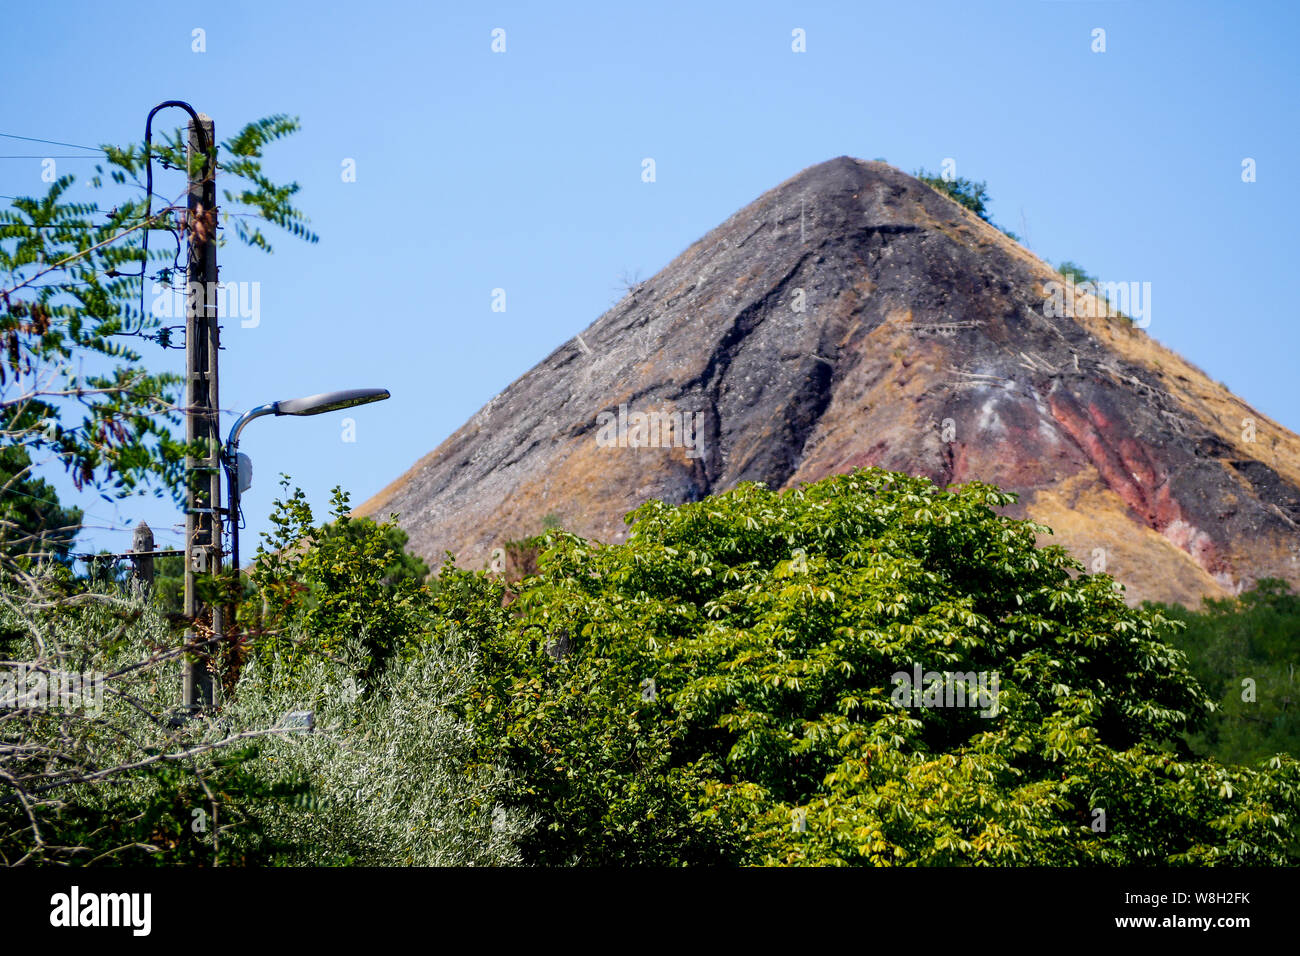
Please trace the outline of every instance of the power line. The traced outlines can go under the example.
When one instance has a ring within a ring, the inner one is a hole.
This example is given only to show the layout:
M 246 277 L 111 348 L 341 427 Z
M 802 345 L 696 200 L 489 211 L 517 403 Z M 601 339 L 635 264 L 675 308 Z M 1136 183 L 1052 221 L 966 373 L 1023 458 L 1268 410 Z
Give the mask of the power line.
M 58 507 L 64 507 L 60 501 L 40 498 L 12 488 L 7 489 L 0 489 L 0 494 L 13 495 L 17 495 L 31 499 L 40 503 L 49 504 Z M 96 517 L 102 520 L 110 520 L 97 515 L 91 515 L 91 517 Z
M 0 292 L 0 294 L 9 295 L 30 284 L 37 278 L 62 267 L 73 261 L 81 258 L 112 242 L 141 228 L 145 228 L 145 254 L 144 261 L 147 261 L 147 238 L 150 226 L 153 220 L 167 214 L 171 209 L 164 209 L 161 213 L 148 217 L 143 221 L 74 254 L 68 256 L 48 266 L 26 280 Z M 143 262 L 141 273 L 126 273 L 127 276 L 135 275 L 140 276 L 144 275 Z M 142 284 L 141 305 L 141 310 L 143 313 L 143 286 Z
M 70 143 L 5 133 L 0 133 L 0 137 L 21 140 L 31 142 L 36 142 L 81 149 L 104 153 L 105 151 L 98 147 L 91 147 Z
M 36 224 L 19 221 L 8 221 L 0 220 L 0 228 L 11 226 L 21 226 L 28 229 L 97 229 L 110 227 L 116 224 L 112 220 L 101 223 L 72 223 Z M 3 238 L 18 238 L 17 236 Z
M 76 507 L 74 504 L 70 506 L 55 499 L 46 499 L 38 497 L 11 487 L 11 488 L 0 489 L 0 494 L 17 495 L 43 503 L 50 504 L 63 508 Z M 101 520 L 112 521 L 117 519 L 103 515 L 91 513 L 78 508 L 78 510 L 82 510 L 83 515 Z M 43 482 L 45 479 L 33 472 L 32 477 Z
M 17 196 L 0 194 L 0 198 L 12 200 L 26 200 L 34 202 L 42 202 L 42 198 L 29 195 L 25 196 Z M 144 190 L 145 186 L 137 182 L 126 182 L 119 184 L 125 188 L 136 188 Z M 167 196 L 154 192 L 153 196 L 158 199 L 165 202 L 170 202 Z M 242 214 L 247 216 L 250 214 Z

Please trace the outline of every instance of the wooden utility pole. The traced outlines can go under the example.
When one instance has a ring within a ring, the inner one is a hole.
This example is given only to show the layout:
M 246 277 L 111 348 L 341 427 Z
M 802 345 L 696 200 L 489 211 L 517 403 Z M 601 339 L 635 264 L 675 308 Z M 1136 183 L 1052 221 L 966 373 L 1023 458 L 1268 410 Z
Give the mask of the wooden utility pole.
M 154 581 L 154 558 L 155 540 L 150 526 L 143 520 L 136 525 L 133 535 L 132 550 L 133 575 L 135 584 L 146 598 L 151 594 Z
M 214 705 L 217 699 L 212 661 L 224 632 L 220 600 L 205 613 L 195 587 L 198 576 L 218 577 L 222 566 L 221 477 L 218 374 L 219 331 L 217 310 L 216 207 L 214 124 L 208 116 L 199 113 L 199 122 L 189 124 L 188 248 L 186 302 L 186 439 L 204 452 L 202 456 L 187 456 L 186 559 L 184 583 L 184 613 L 193 624 L 186 632 L 187 647 L 200 640 L 202 649 L 185 655 L 183 674 L 183 704 L 191 710 Z

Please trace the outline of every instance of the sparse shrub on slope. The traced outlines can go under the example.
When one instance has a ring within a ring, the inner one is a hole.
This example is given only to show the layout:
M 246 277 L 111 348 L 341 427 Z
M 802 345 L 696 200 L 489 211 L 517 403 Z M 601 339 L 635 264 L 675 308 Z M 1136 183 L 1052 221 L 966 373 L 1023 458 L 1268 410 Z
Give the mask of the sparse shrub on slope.
M 985 181 L 977 182 L 964 178 L 948 178 L 919 169 L 915 173 L 916 178 L 957 202 L 985 221 L 993 224 L 985 205 L 990 199 Z
M 1098 281 L 1096 277 L 1088 273 L 1083 267 L 1072 261 L 1062 261 L 1057 268 L 1058 272 L 1072 284 L 1090 283 L 1094 284 Z
M 993 221 L 986 205 L 991 201 L 985 181 L 978 182 L 961 177 L 947 178 L 920 169 L 914 172 L 915 177 L 972 212 L 981 219 L 998 229 L 1014 241 L 1023 242 L 1019 235 Z

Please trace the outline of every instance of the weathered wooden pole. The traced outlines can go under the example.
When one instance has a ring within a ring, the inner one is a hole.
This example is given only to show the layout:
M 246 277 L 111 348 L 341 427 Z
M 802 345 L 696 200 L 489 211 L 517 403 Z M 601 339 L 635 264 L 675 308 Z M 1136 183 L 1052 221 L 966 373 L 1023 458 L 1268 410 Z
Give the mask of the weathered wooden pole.
M 143 519 L 134 528 L 131 559 L 134 567 L 134 582 L 144 596 L 148 597 L 152 592 L 155 574 L 154 561 L 155 540 L 151 528 Z

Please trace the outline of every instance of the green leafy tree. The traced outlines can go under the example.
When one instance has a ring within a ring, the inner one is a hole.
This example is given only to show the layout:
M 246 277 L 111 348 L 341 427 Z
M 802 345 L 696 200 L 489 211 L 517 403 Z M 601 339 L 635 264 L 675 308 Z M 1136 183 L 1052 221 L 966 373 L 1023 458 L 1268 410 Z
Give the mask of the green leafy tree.
M 1300 767 L 1282 756 L 1251 770 L 1195 759 L 1180 740 L 1211 706 L 1180 653 L 1164 642 L 1168 622 L 1158 611 L 1129 609 L 1109 577 L 1089 575 L 1060 547 L 1036 547 L 1040 526 L 996 513 L 1015 498 L 981 483 L 941 491 L 925 479 L 867 469 L 780 494 L 753 484 L 679 508 L 652 501 L 627 516 L 633 528 L 626 543 L 603 547 L 562 532 L 550 532 L 537 575 L 510 586 L 491 576 L 444 568 L 433 630 L 462 627 L 480 641 L 482 677 L 463 704 L 480 735 L 483 757 L 518 767 L 517 806 L 541 820 L 524 844 L 525 860 L 543 863 L 988 864 L 1276 864 L 1288 862 L 1300 803 Z
M 78 591 L 74 601 L 31 604 L 9 584 L 0 589 L 0 629 L 26 635 L 33 645 L 0 670 L 0 866 L 24 863 L 68 865 L 235 864 L 269 860 L 279 851 L 259 822 L 272 804 L 299 799 L 305 791 L 302 781 L 269 782 L 252 771 L 263 738 L 278 733 L 274 722 L 236 728 L 216 716 L 178 721 L 179 681 L 176 652 L 166 622 L 136 594 L 106 586 L 97 591 Z M 58 567 L 45 565 L 36 574 L 61 573 Z
M 1159 607 L 1160 613 L 1184 625 L 1170 637 L 1170 643 L 1186 652 L 1192 673 L 1218 704 L 1214 716 L 1188 738 L 1194 750 L 1227 763 L 1251 763 L 1282 752 L 1300 758 L 1300 678 L 1296 673 L 1300 655 L 1300 598 L 1283 579 L 1264 579 L 1235 598 L 1205 600 L 1199 612 L 1176 605 Z
M 27 450 L 20 445 L 0 446 L 0 547 L 9 555 L 66 562 L 82 521 L 82 511 L 77 508 L 66 508 L 61 505 L 53 486 L 33 474 L 32 463 Z
M 270 520 L 273 527 L 259 546 L 250 575 L 260 597 L 245 605 L 243 620 L 254 628 L 261 653 L 283 654 L 300 661 L 313 654 L 335 655 L 351 640 L 363 646 L 367 673 L 376 670 L 386 661 L 411 645 L 423 630 L 422 612 L 428 591 L 422 584 L 429 571 L 422 560 L 404 551 L 408 536 L 392 522 L 379 523 L 350 515 L 349 495 L 340 488 L 332 489 L 331 520 L 317 528 L 312 510 L 300 488 L 291 490 L 287 476 L 282 482 L 285 496 L 276 500 Z
M 0 586 L 11 583 L 36 604 L 83 601 L 85 596 L 57 576 L 31 574 L 30 552 L 20 544 L 35 526 L 71 518 L 72 512 L 23 513 L 42 485 L 29 463 L 66 470 L 77 489 L 92 488 L 109 500 L 147 491 L 183 500 L 185 453 L 207 454 L 177 437 L 181 376 L 152 370 L 142 350 L 146 343 L 169 344 L 168 330 L 146 301 L 184 275 L 180 262 L 183 244 L 195 234 L 215 235 L 221 245 L 228 230 L 245 244 L 271 252 L 263 226 L 269 223 L 307 241 L 316 241 L 293 202 L 298 186 L 273 182 L 261 168 L 266 147 L 298 130 L 297 120 L 278 114 L 249 124 L 206 154 L 189 155 L 179 130 L 163 135 L 158 142 L 122 148 L 109 145 L 88 184 L 99 199 L 70 202 L 74 176 L 59 177 L 42 197 L 16 197 L 0 214 L 0 466 L 10 478 L 0 486 L 0 520 L 13 526 L 0 548 Z M 193 217 L 184 204 L 186 180 L 164 170 L 198 170 L 206 161 L 216 164 L 222 199 L 218 208 Z M 96 563 L 85 584 L 92 591 L 109 583 L 106 566 Z M 65 555 L 75 528 L 46 540 Z

